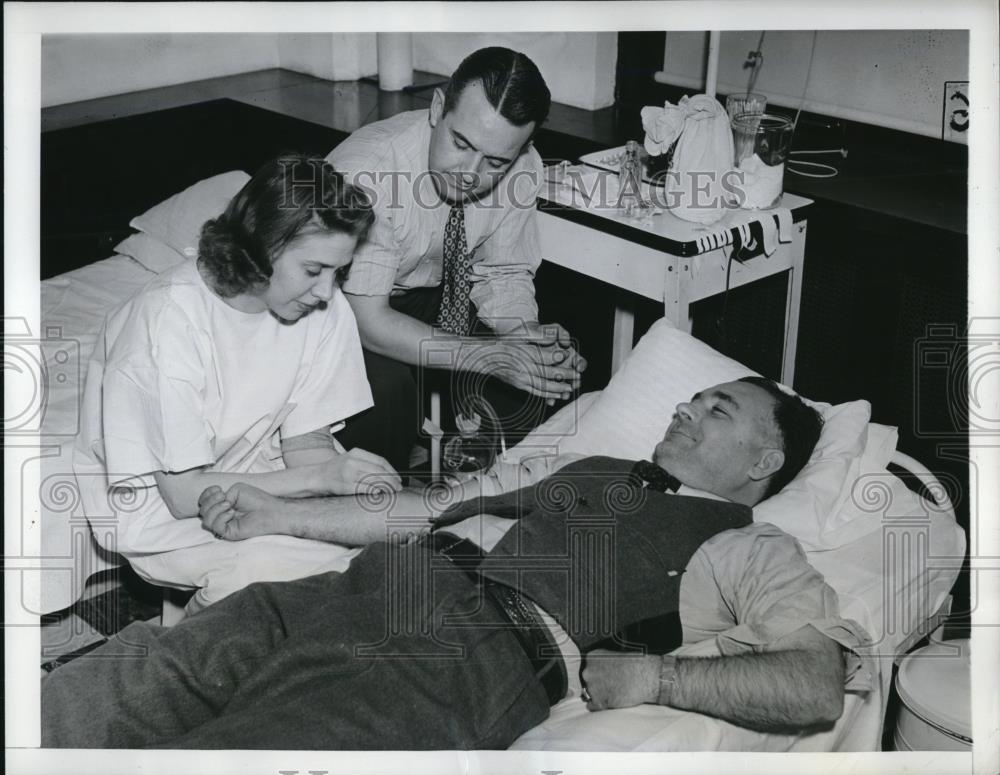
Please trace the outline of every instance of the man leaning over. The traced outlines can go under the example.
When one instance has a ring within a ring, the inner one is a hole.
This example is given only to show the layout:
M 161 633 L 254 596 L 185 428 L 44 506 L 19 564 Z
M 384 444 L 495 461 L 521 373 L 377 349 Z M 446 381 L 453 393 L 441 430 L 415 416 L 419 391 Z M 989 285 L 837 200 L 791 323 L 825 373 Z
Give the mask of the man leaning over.
M 419 401 L 431 383 L 438 388 L 450 373 L 456 412 L 465 410 L 471 395 L 477 397 L 464 413 L 493 414 L 513 444 L 540 421 L 545 404 L 570 397 L 586 364 L 572 346 L 567 332 L 557 324 L 540 325 L 532 280 L 541 258 L 535 205 L 543 174 L 542 161 L 530 142 L 549 112 L 550 93 L 539 70 L 527 56 L 506 48 L 494 47 L 475 51 L 460 64 L 444 90 L 435 89 L 429 110 L 409 111 L 358 129 L 330 153 L 327 160 L 372 197 L 377 221 L 357 251 L 344 290 L 356 316 L 365 352 L 365 363 L 376 406 L 353 420 L 337 437 L 347 448 L 357 446 L 382 455 L 403 471 L 425 410 Z

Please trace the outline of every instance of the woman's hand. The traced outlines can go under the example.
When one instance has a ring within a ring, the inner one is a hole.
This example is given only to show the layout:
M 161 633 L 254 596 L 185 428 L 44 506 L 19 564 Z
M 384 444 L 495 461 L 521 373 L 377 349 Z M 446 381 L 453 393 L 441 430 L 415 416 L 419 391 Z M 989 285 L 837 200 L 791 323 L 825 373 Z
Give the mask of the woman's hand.
M 204 527 L 219 538 L 232 541 L 242 540 L 253 537 L 280 533 L 282 500 L 248 484 L 236 483 L 226 491 L 217 486 L 211 486 L 203 491 L 198 501 L 200 518 Z
M 402 482 L 400 476 L 384 458 L 364 450 L 356 448 L 338 455 L 327 462 L 319 464 L 319 488 L 324 494 L 341 495 L 359 495 L 377 489 L 386 489 L 390 491 L 398 491 L 402 489 Z

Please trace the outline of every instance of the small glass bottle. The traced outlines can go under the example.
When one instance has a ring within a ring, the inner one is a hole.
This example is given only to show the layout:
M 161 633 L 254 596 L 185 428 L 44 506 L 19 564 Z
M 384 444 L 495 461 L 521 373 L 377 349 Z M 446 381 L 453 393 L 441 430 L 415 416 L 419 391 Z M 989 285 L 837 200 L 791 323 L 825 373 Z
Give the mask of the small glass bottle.
M 632 140 L 627 143 L 619 172 L 619 208 L 622 215 L 628 218 L 640 216 L 645 208 L 641 189 L 642 177 L 642 165 L 639 155 L 639 147 L 636 141 Z

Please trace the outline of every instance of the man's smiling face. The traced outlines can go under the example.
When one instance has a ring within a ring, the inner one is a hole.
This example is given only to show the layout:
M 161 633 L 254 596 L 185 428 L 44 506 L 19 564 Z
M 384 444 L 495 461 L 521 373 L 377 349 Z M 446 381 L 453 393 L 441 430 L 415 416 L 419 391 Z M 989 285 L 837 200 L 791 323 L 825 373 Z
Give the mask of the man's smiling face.
M 688 486 L 725 496 L 745 485 L 750 477 L 750 473 L 768 450 L 781 450 L 780 434 L 773 418 L 775 400 L 758 386 L 741 382 L 730 382 L 698 392 L 690 401 L 678 405 L 672 421 L 653 455 L 653 461 Z

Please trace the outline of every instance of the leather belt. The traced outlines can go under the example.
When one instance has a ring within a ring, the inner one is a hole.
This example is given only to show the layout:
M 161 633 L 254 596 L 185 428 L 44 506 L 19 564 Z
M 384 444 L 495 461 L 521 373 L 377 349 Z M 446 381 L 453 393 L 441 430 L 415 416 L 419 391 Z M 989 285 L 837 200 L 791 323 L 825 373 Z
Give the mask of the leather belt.
M 509 630 L 515 637 L 534 668 L 536 677 L 547 694 L 550 706 L 554 705 L 565 697 L 569 685 L 564 662 L 548 628 L 518 591 L 511 587 L 484 577 L 478 572 L 478 565 L 483 556 L 482 550 L 471 541 L 443 532 L 435 532 L 428 537 L 428 543 L 433 550 L 447 558 L 452 564 L 466 572 L 468 576 L 480 586 L 484 594 L 504 620 L 511 625 Z

